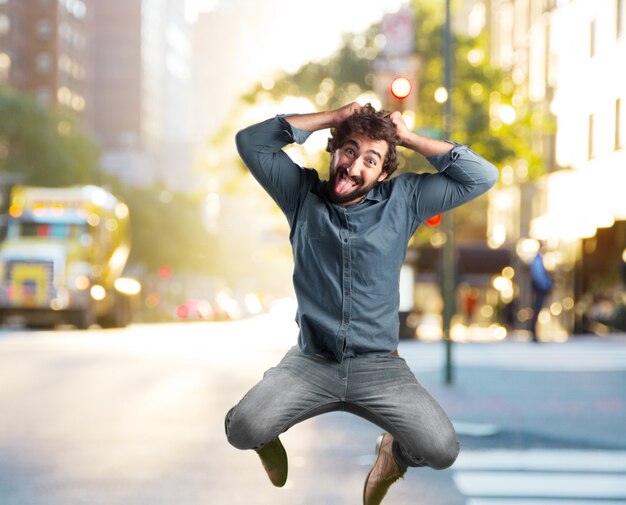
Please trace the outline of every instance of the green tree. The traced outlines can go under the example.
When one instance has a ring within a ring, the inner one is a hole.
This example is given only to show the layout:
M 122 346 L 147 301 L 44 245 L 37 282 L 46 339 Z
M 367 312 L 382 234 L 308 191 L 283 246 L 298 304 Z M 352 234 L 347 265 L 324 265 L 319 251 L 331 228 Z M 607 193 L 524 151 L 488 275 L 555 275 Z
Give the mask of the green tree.
M 514 83 L 510 74 L 490 64 L 488 60 L 488 34 L 484 32 L 474 38 L 457 34 L 453 34 L 454 56 L 454 80 L 452 96 L 454 111 L 451 137 L 460 142 L 470 143 L 475 150 L 499 166 L 525 159 L 531 177 L 541 175 L 544 168 L 542 159 L 532 147 L 532 140 L 538 134 L 549 134 L 555 129 L 548 115 L 532 107 L 522 89 Z M 260 83 L 244 97 L 247 103 L 254 103 L 265 95 L 278 99 L 287 95 L 296 95 L 306 97 L 321 108 L 328 109 L 338 107 L 371 90 L 376 76 L 375 60 L 382 55 L 378 24 L 374 25 L 362 34 L 351 34 L 344 36 L 344 43 L 334 57 L 323 61 L 307 63 L 294 73 L 278 75 L 272 88 L 266 89 Z M 413 0 L 412 5 L 415 16 L 415 55 L 420 63 L 417 75 L 413 76 L 417 82 L 418 94 L 416 111 L 416 128 L 443 130 L 443 105 L 434 100 L 435 90 L 443 85 L 443 9 L 440 2 L 425 0 Z M 401 167 L 414 166 L 414 154 L 404 151 Z M 506 123 L 496 115 L 499 108 L 505 108 L 509 115 Z M 509 123 L 511 110 L 515 115 Z
M 97 169 L 98 151 L 94 143 L 81 132 L 74 119 L 69 113 L 59 109 L 52 110 L 44 108 L 31 96 L 8 87 L 0 87 L 0 172 L 19 174 L 22 183 L 35 185 L 54 186 L 99 182 L 100 176 Z
M 122 186 L 114 181 L 109 181 L 114 193 L 122 198 L 128 206 L 131 220 L 131 255 L 128 262 L 142 265 L 146 271 L 154 273 L 163 265 L 168 265 L 177 273 L 198 273 L 211 274 L 213 265 L 211 261 L 214 246 L 213 241 L 203 224 L 201 202 L 197 196 L 173 192 L 161 186 L 143 187 L 132 187 Z
M 539 177 L 545 170 L 545 162 L 533 144 L 535 139 L 548 137 L 554 130 L 554 124 L 548 113 L 530 103 L 523 88 L 515 83 L 509 73 L 490 64 L 488 56 L 488 34 L 484 31 L 477 38 L 453 33 L 454 77 L 451 97 L 454 111 L 450 138 L 467 145 L 499 167 L 510 166 L 524 168 L 529 178 Z M 321 109 L 333 109 L 372 91 L 376 76 L 376 60 L 383 56 L 379 25 L 374 25 L 362 34 L 345 35 L 343 45 L 333 57 L 323 61 L 307 63 L 294 73 L 277 75 L 273 87 L 258 85 L 245 96 L 246 103 L 253 103 L 267 96 L 276 100 L 288 95 L 304 96 Z M 429 0 L 413 0 L 416 39 L 414 55 L 419 62 L 417 74 L 413 76 L 417 83 L 416 130 L 444 131 L 444 106 L 434 99 L 435 91 L 444 84 L 443 40 L 444 11 L 441 2 Z M 486 199 L 480 198 L 467 206 L 458 220 L 460 233 L 475 234 L 484 220 Z M 429 165 L 418 154 L 402 149 L 399 153 L 399 172 L 418 169 L 429 170 Z M 422 229 L 417 237 L 419 241 L 429 231 Z M 317 161 L 313 166 L 324 167 L 326 163 Z M 383 104 L 388 97 L 380 97 Z
M 130 262 L 143 265 L 148 271 L 154 272 L 162 265 L 169 265 L 177 271 L 206 272 L 208 267 L 207 256 L 211 251 L 209 234 L 205 230 L 201 217 L 201 205 L 198 197 L 171 192 L 162 187 L 136 188 L 123 186 L 118 179 L 102 172 L 98 166 L 99 152 L 96 146 L 81 130 L 69 112 L 59 109 L 46 109 L 29 95 L 7 87 L 0 87 L 0 174 L 16 174 L 20 183 L 53 187 L 80 184 L 98 184 L 108 188 L 129 206 L 131 221 L 131 242 L 132 246 Z

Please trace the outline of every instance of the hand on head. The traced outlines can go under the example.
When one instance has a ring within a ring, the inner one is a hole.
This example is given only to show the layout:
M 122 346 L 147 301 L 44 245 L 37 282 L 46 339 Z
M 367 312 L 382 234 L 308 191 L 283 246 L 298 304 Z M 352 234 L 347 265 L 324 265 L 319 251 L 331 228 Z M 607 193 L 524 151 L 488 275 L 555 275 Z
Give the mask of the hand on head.
M 395 125 L 397 130 L 397 133 L 400 138 L 399 145 L 404 145 L 404 141 L 411 133 L 406 124 L 402 115 L 399 111 L 395 111 L 390 114 L 390 118 Z
M 335 123 L 336 125 L 353 115 L 363 111 L 364 106 L 356 102 L 351 102 L 335 110 Z M 395 111 L 388 115 L 396 127 L 398 134 L 402 142 L 411 133 L 406 124 L 400 112 L 399 111 Z M 403 145 L 401 141 L 399 145 Z
M 345 105 L 335 110 L 336 118 L 335 123 L 337 124 L 343 121 L 354 114 L 362 111 L 363 106 L 357 102 L 352 102 Z

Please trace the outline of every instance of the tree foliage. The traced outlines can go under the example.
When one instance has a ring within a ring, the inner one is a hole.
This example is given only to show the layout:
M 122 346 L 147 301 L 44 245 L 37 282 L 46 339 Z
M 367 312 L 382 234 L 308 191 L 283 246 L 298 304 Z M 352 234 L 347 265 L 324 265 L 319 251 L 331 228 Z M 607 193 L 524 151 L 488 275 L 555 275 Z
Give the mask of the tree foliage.
M 510 72 L 492 65 L 489 60 L 488 33 L 484 30 L 478 36 L 472 37 L 458 33 L 452 33 L 453 67 L 451 139 L 466 144 L 500 168 L 509 166 L 523 177 L 536 178 L 545 172 L 545 162 L 540 149 L 554 129 L 554 122 L 546 111 L 533 105 L 529 100 L 523 83 L 515 83 Z M 345 36 L 343 45 L 333 57 L 323 61 L 308 63 L 292 74 L 284 73 L 276 77 L 273 87 L 258 85 L 245 97 L 250 104 L 269 96 L 277 101 L 287 95 L 306 97 L 321 110 L 332 109 L 372 93 L 377 76 L 377 65 L 384 56 L 379 25 L 373 25 L 363 34 L 350 34 Z M 412 0 L 416 34 L 413 57 L 418 63 L 415 75 L 410 75 L 416 83 L 415 129 L 427 135 L 442 134 L 444 130 L 444 105 L 434 99 L 435 91 L 444 85 L 444 14 L 441 2 L 426 0 Z M 480 198 L 465 206 L 458 220 L 459 237 L 466 233 L 469 240 L 484 233 L 487 199 Z M 419 154 L 401 148 L 398 153 L 399 165 L 398 173 L 409 170 L 431 170 L 428 164 Z M 392 110 L 395 106 L 387 91 L 386 96 L 378 96 L 384 107 Z M 429 231 L 421 228 L 415 238 L 418 243 L 428 241 Z M 313 166 L 324 167 L 326 163 L 316 162 Z
M 490 64 L 488 56 L 488 35 L 484 31 L 478 37 L 472 37 L 453 33 L 454 75 L 452 91 L 453 119 L 451 138 L 463 143 L 471 144 L 472 148 L 499 166 L 522 163 L 526 165 L 530 177 L 541 175 L 544 169 L 542 159 L 533 148 L 533 138 L 553 132 L 553 124 L 548 115 L 532 106 L 520 86 L 514 83 L 509 73 Z M 341 106 L 367 92 L 371 92 L 376 74 L 374 61 L 382 55 L 378 25 L 374 25 L 362 34 L 344 36 L 344 44 L 332 58 L 318 62 L 309 62 L 292 74 L 283 73 L 276 78 L 274 86 L 268 90 L 259 84 L 244 98 L 251 104 L 265 95 L 278 99 L 287 95 L 304 96 L 322 109 L 330 109 Z M 419 69 L 414 77 L 417 83 L 416 128 L 443 130 L 444 106 L 434 100 L 435 90 L 443 85 L 444 76 L 443 47 L 443 10 L 440 2 L 412 0 L 415 23 L 415 55 L 419 62 Z M 414 166 L 414 154 L 404 152 L 401 167 Z M 499 111 L 505 109 L 510 114 L 505 123 L 499 116 Z M 388 97 L 380 97 L 383 104 Z
M 176 273 L 186 273 L 190 272 L 210 274 L 213 265 L 210 260 L 214 249 L 214 238 L 207 232 L 202 219 L 202 204 L 196 196 L 171 191 L 161 186 L 139 187 L 121 186 L 118 181 L 109 180 L 109 185 L 114 193 L 122 198 L 128 206 L 131 220 L 131 247 L 130 263 L 141 265 L 146 272 L 157 272 L 161 266 L 167 265 Z
M 212 240 L 203 225 L 200 202 L 194 196 L 171 192 L 162 187 L 133 188 L 125 186 L 116 178 L 101 171 L 98 164 L 99 152 L 94 142 L 87 137 L 70 114 L 60 109 L 46 109 L 29 95 L 7 87 L 0 87 L 0 174 L 14 174 L 10 181 L 31 185 L 54 187 L 85 184 L 97 184 L 108 188 L 129 206 L 131 221 L 131 252 L 130 263 L 139 264 L 147 271 L 156 271 L 161 265 L 168 265 L 176 271 L 205 272 L 208 267 L 207 256 Z
M 94 143 L 81 132 L 73 117 L 61 110 L 52 110 L 44 108 L 32 96 L 7 87 L 0 87 L 0 173 L 8 173 L 19 174 L 20 183 L 55 187 L 74 184 L 96 183 L 100 180 L 97 168 L 98 151 Z

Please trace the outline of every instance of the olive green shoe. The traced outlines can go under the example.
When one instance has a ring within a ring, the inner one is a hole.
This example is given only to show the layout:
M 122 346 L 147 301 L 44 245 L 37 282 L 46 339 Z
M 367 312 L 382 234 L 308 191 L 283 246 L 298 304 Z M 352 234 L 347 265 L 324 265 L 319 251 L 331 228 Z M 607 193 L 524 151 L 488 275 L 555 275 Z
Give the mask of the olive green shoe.
M 379 438 L 376 448 L 377 458 L 366 479 L 363 494 L 363 505 L 379 505 L 382 501 L 388 490 L 391 485 L 405 474 L 406 469 L 401 469 L 394 460 L 392 453 L 393 436 L 388 433 L 383 433 Z
M 260 458 L 264 468 L 272 484 L 277 487 L 283 487 L 286 483 L 288 471 L 288 462 L 286 452 L 278 436 L 274 441 L 268 443 L 256 451 Z

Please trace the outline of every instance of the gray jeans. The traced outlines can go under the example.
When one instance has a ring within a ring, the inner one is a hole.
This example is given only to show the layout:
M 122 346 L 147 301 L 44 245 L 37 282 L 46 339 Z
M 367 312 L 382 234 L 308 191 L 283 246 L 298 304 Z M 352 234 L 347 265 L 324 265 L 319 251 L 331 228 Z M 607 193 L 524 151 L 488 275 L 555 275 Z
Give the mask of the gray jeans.
M 228 441 L 235 447 L 241 449 L 256 449 L 271 441 L 295 424 L 317 415 L 333 411 L 346 411 L 367 419 L 394 436 L 393 454 L 396 461 L 401 467 L 427 466 L 438 469 L 448 468 L 455 460 L 460 449 L 453 426 L 444 411 L 419 383 L 403 359 L 398 357 L 369 357 L 349 358 L 340 363 L 318 356 L 305 355 L 296 347 L 292 347 L 277 366 L 266 371 L 262 380 L 247 393 L 239 403 L 227 413 L 225 423 Z

